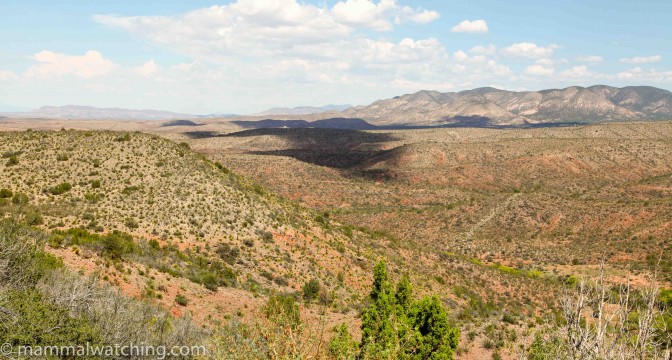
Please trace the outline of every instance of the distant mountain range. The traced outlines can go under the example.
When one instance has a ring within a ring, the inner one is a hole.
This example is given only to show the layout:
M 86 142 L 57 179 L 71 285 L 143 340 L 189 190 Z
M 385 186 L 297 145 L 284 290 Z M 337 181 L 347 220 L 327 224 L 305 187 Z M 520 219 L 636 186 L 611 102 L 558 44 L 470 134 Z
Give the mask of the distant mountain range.
M 136 110 L 117 108 L 99 108 L 87 106 L 82 106 L 68 105 L 66 106 L 44 106 L 31 111 L 22 112 L 0 113 L 0 116 L 24 118 L 70 119 L 92 119 L 115 120 L 160 120 L 191 119 L 195 118 L 198 116 L 187 114 L 183 114 L 166 111 L 154 110 Z
M 672 119 L 672 93 L 666 90 L 645 86 L 617 88 L 602 85 L 585 88 L 576 86 L 560 89 L 520 92 L 506 91 L 493 88 L 481 88 L 459 92 L 422 91 L 385 100 L 379 100 L 367 106 L 357 106 L 329 117 L 359 118 L 375 125 L 396 125 L 433 126 L 450 124 L 468 126 L 507 126 L 577 122 L 588 123 L 615 121 L 649 120 Z
M 283 115 L 300 115 L 315 114 L 327 112 L 338 111 L 343 111 L 348 109 L 352 107 L 351 105 L 336 105 L 330 104 L 330 105 L 319 107 L 303 106 L 291 108 L 272 108 L 256 114 L 251 115 L 254 116 L 260 116 Z

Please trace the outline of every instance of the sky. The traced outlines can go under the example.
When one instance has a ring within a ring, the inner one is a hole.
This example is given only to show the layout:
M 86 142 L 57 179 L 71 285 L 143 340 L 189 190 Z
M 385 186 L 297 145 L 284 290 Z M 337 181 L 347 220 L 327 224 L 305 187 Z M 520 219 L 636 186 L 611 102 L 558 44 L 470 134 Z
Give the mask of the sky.
M 602 84 L 615 86 L 646 85 L 672 90 L 672 1 L 666 0 L 508 0 L 443 1 L 369 0 L 312 1 L 284 0 L 187 1 L 179 0 L 78 0 L 4 0 L 0 2 L 0 111 L 31 109 L 46 105 L 80 105 L 165 110 L 195 114 L 249 114 L 273 107 L 316 106 L 331 104 L 366 105 L 376 100 L 424 90 L 457 91 L 488 86 L 518 91 Z

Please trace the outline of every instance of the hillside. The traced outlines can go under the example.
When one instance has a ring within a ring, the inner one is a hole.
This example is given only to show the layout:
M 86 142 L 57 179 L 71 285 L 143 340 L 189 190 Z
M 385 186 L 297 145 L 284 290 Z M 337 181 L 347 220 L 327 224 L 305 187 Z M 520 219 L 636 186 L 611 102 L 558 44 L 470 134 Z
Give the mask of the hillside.
M 672 118 L 672 93 L 666 90 L 644 86 L 617 88 L 608 86 L 598 85 L 585 88 L 577 86 L 561 89 L 553 89 L 538 91 L 515 92 L 490 88 L 481 88 L 453 93 L 442 93 L 435 91 L 422 91 L 385 100 L 379 100 L 367 106 L 357 106 L 342 112 L 338 116 L 364 119 L 375 125 L 441 125 L 461 122 L 466 118 L 482 119 L 486 126 L 582 122 L 588 123 L 614 121 L 643 120 L 659 120 Z
M 351 240 L 366 235 L 350 231 L 347 236 L 329 221 L 272 195 L 262 188 L 233 174 L 227 169 L 191 151 L 186 144 L 176 144 L 154 136 L 138 133 L 91 132 L 70 131 L 48 132 L 29 131 L 18 133 L 0 133 L 0 152 L 3 156 L 0 172 L 0 189 L 5 189 L 0 200 L 0 211 L 8 215 L 19 214 L 29 222 L 52 232 L 49 251 L 63 258 L 67 266 L 88 273 L 100 272 L 108 281 L 134 296 L 149 296 L 177 314 L 193 313 L 198 322 L 208 324 L 239 312 L 247 317 L 255 313 L 262 303 L 254 297 L 275 291 L 296 292 L 310 279 L 318 279 L 334 307 L 334 320 L 354 316 L 352 297 L 367 285 L 366 274 L 377 257 L 369 251 L 353 250 Z M 188 306 L 179 306 L 173 301 L 180 292 L 191 299 Z M 118 244 L 108 249 L 108 240 Z

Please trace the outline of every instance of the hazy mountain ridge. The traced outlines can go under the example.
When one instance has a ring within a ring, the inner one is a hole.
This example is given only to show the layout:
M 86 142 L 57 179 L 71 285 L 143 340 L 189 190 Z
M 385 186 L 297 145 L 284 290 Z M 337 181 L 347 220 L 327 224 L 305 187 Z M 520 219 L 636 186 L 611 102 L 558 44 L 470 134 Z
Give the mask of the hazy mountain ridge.
M 167 111 L 143 109 L 139 110 L 118 108 L 100 108 L 89 106 L 67 105 L 65 106 L 44 106 L 34 110 L 25 112 L 4 113 L 0 115 L 22 118 L 37 118 L 60 119 L 106 119 L 117 120 L 121 119 L 130 120 L 161 120 L 192 119 L 198 117 L 190 114 L 184 114 Z
M 302 106 L 290 108 L 280 107 L 268 109 L 259 113 L 253 114 L 253 116 L 285 115 L 304 115 L 320 113 L 336 111 L 345 111 L 353 106 L 347 104 L 339 105 L 329 104 L 331 105 L 321 106 L 323 107 Z
M 403 124 L 416 125 L 438 125 L 454 123 L 460 117 L 476 117 L 487 118 L 489 125 L 517 125 L 565 122 L 592 122 L 672 119 L 672 93 L 666 90 L 645 86 L 617 88 L 598 84 L 587 88 L 575 86 L 562 89 L 553 89 L 537 91 L 517 92 L 488 88 L 479 88 L 455 93 L 451 92 L 421 91 L 384 100 L 379 100 L 367 106 L 358 106 L 342 112 L 339 116 L 363 119 L 377 125 Z

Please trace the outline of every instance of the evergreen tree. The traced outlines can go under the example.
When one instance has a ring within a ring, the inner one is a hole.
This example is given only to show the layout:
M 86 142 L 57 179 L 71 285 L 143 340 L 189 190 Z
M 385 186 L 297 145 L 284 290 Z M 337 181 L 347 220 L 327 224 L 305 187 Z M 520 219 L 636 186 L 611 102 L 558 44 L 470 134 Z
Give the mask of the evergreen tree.
M 396 292 L 390 281 L 385 262 L 381 260 L 374 269 L 374 279 L 370 297 L 370 303 L 362 315 L 362 341 L 359 355 L 360 359 L 419 359 L 443 360 L 452 359 L 459 340 L 459 330 L 451 327 L 445 310 L 438 297 L 426 297 L 419 301 L 414 301 L 412 297 L 412 286 L 410 280 L 405 275 L 396 286 Z M 336 349 L 349 338 L 346 327 L 342 325 L 332 341 L 333 345 L 332 350 Z

